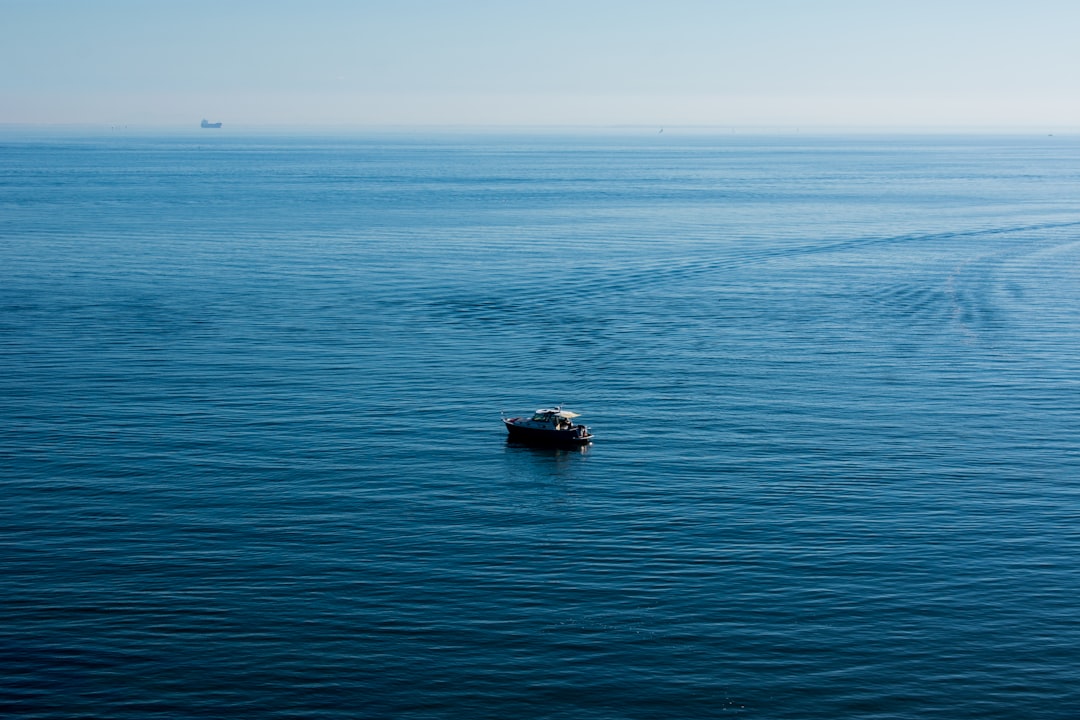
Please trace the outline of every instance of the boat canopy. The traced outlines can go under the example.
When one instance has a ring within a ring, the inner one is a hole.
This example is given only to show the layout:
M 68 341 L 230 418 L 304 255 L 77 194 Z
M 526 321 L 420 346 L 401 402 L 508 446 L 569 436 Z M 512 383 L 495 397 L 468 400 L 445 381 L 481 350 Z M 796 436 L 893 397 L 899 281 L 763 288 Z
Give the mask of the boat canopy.
M 559 408 L 551 408 L 549 409 L 539 409 L 535 411 L 535 415 L 556 415 L 554 416 L 570 419 L 579 417 L 579 414 L 577 413 Z

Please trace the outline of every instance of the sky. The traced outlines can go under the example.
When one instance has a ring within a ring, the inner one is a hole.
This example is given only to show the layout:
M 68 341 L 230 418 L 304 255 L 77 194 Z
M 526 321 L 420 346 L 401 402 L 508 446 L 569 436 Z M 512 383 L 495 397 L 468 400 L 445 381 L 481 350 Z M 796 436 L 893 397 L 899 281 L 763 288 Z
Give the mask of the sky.
M 232 126 L 324 125 L 329 126 L 548 126 L 1005 127 L 1080 127 L 1080 3 L 1075 0 L 655 0 L 295 0 L 0 0 L 0 124 L 188 125 L 205 117 Z

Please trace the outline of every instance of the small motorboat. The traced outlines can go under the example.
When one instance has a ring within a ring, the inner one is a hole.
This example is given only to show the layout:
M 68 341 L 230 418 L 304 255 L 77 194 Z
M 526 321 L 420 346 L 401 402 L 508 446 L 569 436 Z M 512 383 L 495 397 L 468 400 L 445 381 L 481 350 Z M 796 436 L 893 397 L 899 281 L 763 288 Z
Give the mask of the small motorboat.
M 574 424 L 573 419 L 579 417 L 578 413 L 565 410 L 558 406 L 553 408 L 536 410 L 531 417 L 501 417 L 508 431 L 510 440 L 529 443 L 554 444 L 588 444 L 594 437 L 586 425 Z

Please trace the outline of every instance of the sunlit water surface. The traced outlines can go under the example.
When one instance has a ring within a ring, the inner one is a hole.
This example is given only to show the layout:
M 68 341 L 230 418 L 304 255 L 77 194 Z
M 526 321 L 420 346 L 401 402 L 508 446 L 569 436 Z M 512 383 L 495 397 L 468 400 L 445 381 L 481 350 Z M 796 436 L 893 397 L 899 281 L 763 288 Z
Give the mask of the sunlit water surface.
M 1063 718 L 1080 716 L 1080 139 L 1061 137 L 784 137 L 626 133 L 603 136 L 246 136 L 229 130 L 172 135 L 9 133 L 0 138 L 0 590 L 0 702 L 13 717 L 194 718 L 208 717 L 593 718 Z M 498 415 L 557 403 L 582 412 L 598 439 L 581 452 L 508 446 Z

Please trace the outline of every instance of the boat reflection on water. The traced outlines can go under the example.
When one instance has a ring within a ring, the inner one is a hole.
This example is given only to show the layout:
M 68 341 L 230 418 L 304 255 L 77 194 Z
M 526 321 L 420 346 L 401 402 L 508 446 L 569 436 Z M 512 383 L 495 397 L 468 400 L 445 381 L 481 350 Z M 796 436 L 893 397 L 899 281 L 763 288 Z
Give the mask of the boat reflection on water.
M 557 487 L 566 492 L 572 484 L 581 478 L 581 474 L 588 463 L 589 445 L 574 444 L 566 445 L 536 444 L 507 438 L 504 451 L 505 477 L 519 488 L 525 487 L 544 488 L 553 491 Z M 557 499 L 547 495 L 532 497 L 539 506 L 547 506 L 554 498 L 563 503 L 567 498 L 560 494 Z
M 592 447 L 592 443 L 569 443 L 525 441 L 511 437 L 507 437 L 505 444 L 507 448 L 540 456 L 550 456 L 554 457 L 565 456 L 575 456 L 586 455 Z

